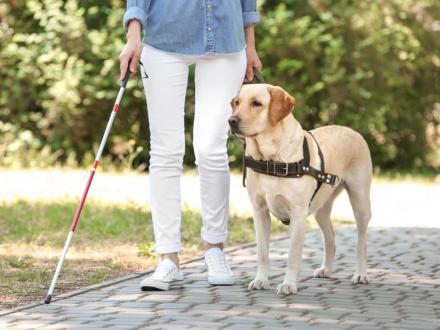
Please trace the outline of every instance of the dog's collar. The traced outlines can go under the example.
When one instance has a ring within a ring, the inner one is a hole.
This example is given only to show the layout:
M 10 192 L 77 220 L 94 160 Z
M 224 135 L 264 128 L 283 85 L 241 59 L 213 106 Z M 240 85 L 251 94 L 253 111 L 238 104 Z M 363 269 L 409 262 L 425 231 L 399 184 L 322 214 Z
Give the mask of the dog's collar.
M 288 162 L 290 163 L 275 161 L 257 160 L 251 157 L 245 155 L 246 145 L 244 141 L 243 172 L 243 178 L 242 183 L 245 188 L 246 169 L 248 167 L 256 172 L 282 178 L 298 178 L 304 175 L 308 175 L 313 177 L 317 180 L 318 184 L 316 188 L 309 204 L 309 206 L 314 197 L 323 183 L 334 186 L 338 183 L 339 179 L 337 175 L 332 174 L 325 172 L 324 158 L 318 143 L 311 132 L 304 131 L 305 133 L 309 133 L 314 140 L 317 146 L 319 155 L 321 162 L 321 170 L 316 169 L 310 165 L 310 154 L 306 136 L 304 134 L 303 147 L 303 156 L 304 158 L 297 162 Z

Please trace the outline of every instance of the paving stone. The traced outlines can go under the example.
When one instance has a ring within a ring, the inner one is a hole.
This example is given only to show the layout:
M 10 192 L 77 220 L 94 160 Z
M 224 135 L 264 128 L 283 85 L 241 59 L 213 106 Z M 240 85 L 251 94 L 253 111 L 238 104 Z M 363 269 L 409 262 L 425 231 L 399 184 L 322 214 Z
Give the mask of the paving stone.
M 251 329 L 249 330 L 256 329 L 261 329 L 261 326 L 257 325 L 253 326 L 251 325 L 247 325 L 245 329 L 242 324 L 228 324 L 222 329 L 233 330 L 238 330 Z
M 156 309 L 185 309 L 193 305 L 189 303 L 162 303 L 155 306 Z

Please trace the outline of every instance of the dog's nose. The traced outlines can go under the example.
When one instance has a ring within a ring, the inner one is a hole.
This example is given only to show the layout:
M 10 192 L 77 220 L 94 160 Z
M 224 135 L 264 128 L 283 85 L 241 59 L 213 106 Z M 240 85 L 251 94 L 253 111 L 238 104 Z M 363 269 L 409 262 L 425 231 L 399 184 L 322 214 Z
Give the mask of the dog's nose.
M 238 126 L 238 121 L 239 121 L 237 117 L 235 116 L 231 116 L 228 120 L 230 127 L 235 128 L 239 127 Z

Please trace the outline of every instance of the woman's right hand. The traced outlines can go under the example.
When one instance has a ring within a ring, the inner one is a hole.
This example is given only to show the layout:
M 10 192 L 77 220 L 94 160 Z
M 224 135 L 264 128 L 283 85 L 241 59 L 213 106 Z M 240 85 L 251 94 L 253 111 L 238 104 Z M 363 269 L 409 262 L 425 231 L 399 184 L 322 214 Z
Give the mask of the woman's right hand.
M 121 82 L 124 78 L 128 67 L 128 63 L 130 62 L 130 66 L 131 76 L 135 74 L 138 66 L 141 53 L 142 49 L 141 30 L 141 24 L 136 20 L 131 20 L 129 23 L 127 33 L 127 41 L 125 46 L 119 56 L 121 74 L 120 75 Z

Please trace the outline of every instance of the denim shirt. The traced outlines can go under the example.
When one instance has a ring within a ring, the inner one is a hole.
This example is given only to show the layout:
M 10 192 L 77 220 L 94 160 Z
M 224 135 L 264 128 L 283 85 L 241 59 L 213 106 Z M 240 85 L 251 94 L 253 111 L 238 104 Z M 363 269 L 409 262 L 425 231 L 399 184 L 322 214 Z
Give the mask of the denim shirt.
M 144 31 L 143 43 L 158 49 L 178 54 L 189 55 L 220 54 L 240 52 L 245 46 L 244 26 L 256 23 L 260 20 L 260 15 L 256 8 L 256 0 L 127 0 L 127 9 L 124 15 L 123 25 L 126 32 L 129 20 L 135 19 L 139 21 Z

